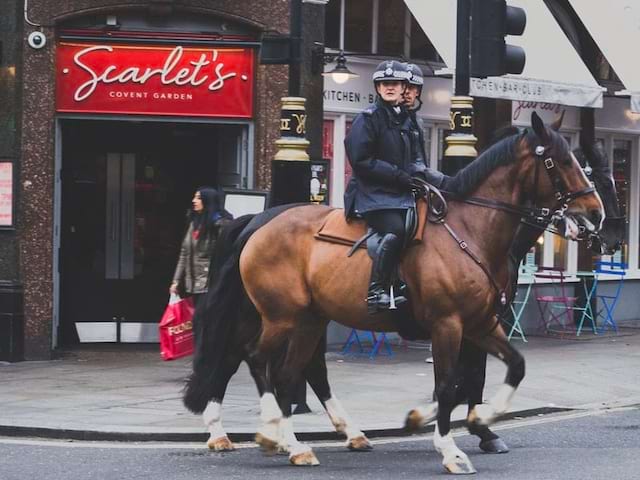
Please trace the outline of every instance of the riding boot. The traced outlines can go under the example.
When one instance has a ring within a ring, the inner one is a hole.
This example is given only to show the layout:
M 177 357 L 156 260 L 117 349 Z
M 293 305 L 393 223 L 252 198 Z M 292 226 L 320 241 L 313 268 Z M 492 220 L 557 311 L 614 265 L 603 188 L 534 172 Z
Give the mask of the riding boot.
M 370 283 L 367 297 L 368 313 L 373 314 L 383 310 L 389 309 L 392 304 L 392 300 L 389 291 L 394 267 L 395 268 L 399 251 L 401 247 L 399 239 L 395 234 L 386 234 L 382 239 L 376 250 L 373 262 Z M 394 296 L 394 303 L 399 304 L 405 302 L 406 298 L 399 296 Z

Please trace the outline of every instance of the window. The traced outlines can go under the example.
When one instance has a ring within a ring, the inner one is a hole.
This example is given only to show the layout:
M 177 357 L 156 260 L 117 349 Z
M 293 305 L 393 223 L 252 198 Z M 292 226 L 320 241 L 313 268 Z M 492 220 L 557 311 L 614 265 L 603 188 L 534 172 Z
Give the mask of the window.
M 350 162 L 345 151 L 345 162 L 344 166 L 345 170 L 344 174 L 345 188 L 346 190 L 346 186 L 347 186 L 352 174 L 352 170 Z M 345 137 L 347 136 L 351 128 L 352 124 L 352 120 L 347 120 L 345 126 Z
M 340 24 L 341 0 L 330 0 L 326 6 L 325 15 L 325 45 L 330 48 L 335 49 L 340 49 Z
M 385 0 L 379 16 L 378 45 L 378 51 L 381 55 L 394 56 L 394 57 L 403 56 L 404 52 L 405 20 L 405 8 L 403 0 Z
M 373 21 L 373 0 L 350 0 L 345 3 L 344 50 L 355 52 L 371 52 L 372 29 Z
M 16 111 L 16 71 L 15 58 L 18 40 L 20 36 L 16 34 L 16 26 L 15 21 L 18 17 L 15 12 L 16 2 L 3 2 L 3 11 L 0 17 L 0 103 L 0 147 L 0 157 L 13 157 L 17 155 Z
M 616 187 L 621 215 L 627 218 L 627 224 L 625 237 L 626 241 L 622 248 L 622 262 L 629 263 L 628 249 L 629 239 L 629 230 L 630 198 L 631 187 L 630 183 L 631 175 L 631 162 L 632 142 L 628 140 L 613 139 L 613 159 L 612 171 L 614 180 Z
M 341 49 L 350 52 L 375 53 L 384 56 L 400 58 L 409 56 L 412 61 L 425 61 L 442 62 L 435 49 L 418 23 L 406 7 L 403 0 L 330 0 L 326 6 L 325 15 L 325 45 L 330 48 Z M 344 11 L 344 23 L 341 19 L 341 11 Z M 342 35 L 344 45 L 340 44 Z
M 422 130 L 423 128 L 423 135 L 425 142 L 424 148 L 425 152 L 426 158 L 424 159 L 425 165 L 429 166 L 431 159 L 431 146 L 432 142 L 431 138 L 432 132 L 432 127 L 428 125 L 423 125 Z

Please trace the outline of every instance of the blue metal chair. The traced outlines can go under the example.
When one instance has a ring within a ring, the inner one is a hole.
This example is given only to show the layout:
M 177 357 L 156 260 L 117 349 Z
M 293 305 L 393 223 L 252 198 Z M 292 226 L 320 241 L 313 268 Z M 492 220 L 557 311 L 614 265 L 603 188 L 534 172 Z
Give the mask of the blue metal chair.
M 581 335 L 586 319 L 590 323 L 593 334 L 597 334 L 596 319 L 597 318 L 592 309 L 591 300 L 596 291 L 597 283 L 597 276 L 595 271 L 589 272 L 576 272 L 575 275 L 580 278 L 583 286 L 585 297 L 584 302 L 584 306 L 580 307 L 576 306 L 572 307 L 573 310 L 582 312 L 576 331 L 576 337 Z M 593 279 L 589 288 L 589 279 Z
M 523 342 L 527 342 L 524 331 L 520 322 L 522 316 L 531 293 L 532 286 L 534 282 L 534 278 L 533 275 L 537 269 L 536 264 L 522 263 L 520 269 L 519 280 L 523 280 L 528 282 L 524 295 L 521 300 L 516 299 L 511 303 L 510 308 L 512 313 L 513 323 L 510 323 L 511 327 L 507 337 L 510 342 L 514 334 L 518 334 Z
M 602 306 L 598 309 L 597 316 L 598 318 L 602 317 L 603 321 L 598 333 L 603 333 L 607 327 L 611 328 L 613 331 L 618 332 L 618 328 L 614 318 L 614 312 L 619 300 L 627 268 L 627 265 L 621 262 L 603 261 L 596 261 L 596 282 L 602 280 L 601 276 L 605 275 L 617 277 L 617 283 L 613 294 L 606 295 L 602 294 L 596 294 L 596 297 L 600 302 Z
M 352 329 L 348 338 L 344 345 L 341 353 L 344 355 L 368 355 L 370 359 L 374 359 L 377 355 L 382 354 L 383 347 L 389 357 L 393 356 L 393 351 L 386 335 L 384 332 L 363 331 L 359 332 L 365 337 L 369 337 L 372 346 L 371 350 L 367 352 L 362 345 L 362 341 L 356 329 Z M 357 346 L 357 352 L 351 352 L 353 345 Z

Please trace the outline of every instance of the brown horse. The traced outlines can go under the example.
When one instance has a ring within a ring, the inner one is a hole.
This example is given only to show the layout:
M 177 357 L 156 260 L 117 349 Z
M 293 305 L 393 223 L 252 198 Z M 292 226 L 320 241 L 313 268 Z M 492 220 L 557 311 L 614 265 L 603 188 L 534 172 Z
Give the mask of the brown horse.
M 450 414 L 455 405 L 460 344 L 463 338 L 503 360 L 507 366 L 506 381 L 489 405 L 479 405 L 471 415 L 471 421 L 488 425 L 507 410 L 511 398 L 524 375 L 524 359 L 508 342 L 495 317 L 509 284 L 507 254 L 522 214 L 555 210 L 571 225 L 581 224 L 591 231 L 599 230 L 604 214 L 602 204 L 561 136 L 546 128 L 538 116 L 533 114 L 531 131 L 504 139 L 488 150 L 456 177 L 460 184 L 457 191 L 474 197 L 452 203 L 445 223 L 431 225 L 426 229 L 421 242 L 405 251 L 399 271 L 409 287 L 413 317 L 432 337 L 438 410 L 434 445 L 442 455 L 445 468 L 451 473 L 470 473 L 475 471 L 467 456 L 457 448 L 450 432 Z M 282 213 L 252 235 L 243 248 L 239 264 L 242 281 L 251 300 L 262 317 L 263 330 L 257 347 L 256 360 L 264 365 L 266 391 L 261 400 L 263 425 L 257 435 L 258 442 L 265 448 L 276 446 L 282 430 L 294 464 L 318 464 L 312 450 L 296 441 L 291 423 L 290 401 L 293 387 L 310 358 L 330 319 L 352 328 L 385 331 L 398 330 L 393 314 L 367 315 L 365 300 L 371 263 L 362 251 L 346 259 L 347 247 L 316 241 L 314 236 L 331 210 L 321 206 L 301 206 Z M 287 357 L 279 368 L 269 363 L 270 356 L 288 341 Z M 523 209 L 525 201 L 532 201 L 537 209 Z M 568 228 L 569 235 L 576 237 L 579 229 Z

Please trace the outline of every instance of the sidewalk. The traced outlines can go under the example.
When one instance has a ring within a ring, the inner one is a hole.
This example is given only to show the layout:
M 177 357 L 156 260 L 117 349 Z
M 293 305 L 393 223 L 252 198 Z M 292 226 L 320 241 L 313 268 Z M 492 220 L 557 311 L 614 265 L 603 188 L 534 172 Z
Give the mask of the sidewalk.
M 169 362 L 161 362 L 156 345 L 84 346 L 63 354 L 62 359 L 45 362 L 0 363 L 0 435 L 40 436 L 58 438 L 132 440 L 165 440 L 200 441 L 206 438 L 201 419 L 185 410 L 181 402 L 181 388 L 190 368 L 190 358 Z M 527 374 L 515 397 L 510 411 L 525 415 L 550 408 L 592 408 L 640 403 L 640 329 L 623 329 L 618 336 L 608 335 L 603 338 L 583 337 L 579 340 L 542 337 L 531 337 L 529 343 L 514 342 L 527 359 Z M 327 360 L 332 390 L 361 429 L 373 436 L 399 433 L 407 412 L 430 398 L 433 388 L 433 365 L 424 363 L 429 351 L 394 346 L 394 357 L 345 357 L 335 352 L 327 353 Z M 250 439 L 260 422 L 257 391 L 244 364 L 230 383 L 223 410 L 223 424 L 235 440 Z M 331 425 L 318 401 L 308 388 L 308 400 L 313 413 L 294 416 L 296 431 L 305 434 L 301 438 L 333 438 Z M 503 381 L 505 370 L 500 361 L 489 359 L 485 398 L 489 397 Z M 467 407 L 455 410 L 454 419 L 463 419 Z

